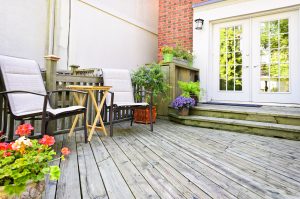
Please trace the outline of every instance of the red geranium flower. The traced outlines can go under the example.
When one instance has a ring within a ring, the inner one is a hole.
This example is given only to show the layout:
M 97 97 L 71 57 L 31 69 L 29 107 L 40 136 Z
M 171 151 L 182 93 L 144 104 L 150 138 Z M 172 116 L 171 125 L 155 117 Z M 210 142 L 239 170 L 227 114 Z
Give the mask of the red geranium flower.
M 72 152 L 68 149 L 70 148 L 64 147 L 61 149 L 61 153 L 64 155 L 68 155 Z
M 0 150 L 7 150 L 8 146 L 8 144 L 6 143 L 0 143 Z
M 13 142 L 12 142 L 8 144 L 7 147 L 8 150 L 13 150 L 12 145 L 15 143 Z
M 11 152 L 4 152 L 3 155 L 3 157 L 6 157 L 11 156 Z
M 51 146 L 55 143 L 55 140 L 53 136 L 44 135 L 42 139 L 38 141 L 40 142 L 39 143 L 44 145 Z
M 23 136 L 30 135 L 32 130 L 34 130 L 34 128 L 30 125 L 32 124 L 22 124 L 24 125 L 19 125 L 16 131 L 15 132 L 16 135 Z

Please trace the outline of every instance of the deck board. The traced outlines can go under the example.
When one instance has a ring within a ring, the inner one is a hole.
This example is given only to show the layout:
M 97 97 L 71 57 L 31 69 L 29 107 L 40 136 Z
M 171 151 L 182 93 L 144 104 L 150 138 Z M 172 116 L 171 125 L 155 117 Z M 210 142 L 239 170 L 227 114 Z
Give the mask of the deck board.
M 52 163 L 61 167 L 63 176 L 56 182 L 47 181 L 46 191 L 43 198 L 51 199 L 82 198 L 194 198 L 300 198 L 300 141 L 295 141 L 272 138 L 180 125 L 164 120 L 158 120 L 154 127 L 154 132 L 150 132 L 148 125 L 134 124 L 132 128 L 128 122 L 116 124 L 114 129 L 115 137 L 102 137 L 95 134 L 91 142 L 87 144 L 84 143 L 82 132 L 76 132 L 76 136 L 69 138 L 65 135 L 56 137 L 55 147 L 59 157 L 61 147 L 65 146 L 71 148 L 72 154 L 64 161 L 56 161 Z

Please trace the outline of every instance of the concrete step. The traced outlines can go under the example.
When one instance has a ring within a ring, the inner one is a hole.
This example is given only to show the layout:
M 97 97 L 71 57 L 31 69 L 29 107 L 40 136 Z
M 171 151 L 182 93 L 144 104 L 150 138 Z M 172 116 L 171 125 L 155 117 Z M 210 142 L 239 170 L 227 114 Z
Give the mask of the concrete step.
M 265 122 L 261 122 L 244 120 L 232 119 L 201 116 L 189 115 L 191 116 L 179 116 L 174 113 L 170 113 L 168 118 L 172 121 L 187 125 L 203 127 L 237 132 L 253 134 L 265 136 L 282 138 L 296 140 L 300 140 L 300 126 L 289 125 L 281 124 L 277 124 Z
M 263 122 L 279 124 L 283 124 L 290 125 L 300 126 L 300 108 L 294 107 L 280 107 L 272 106 L 250 107 L 236 106 L 216 105 L 200 104 L 200 105 L 191 109 L 190 114 L 193 115 L 212 117 L 232 119 Z

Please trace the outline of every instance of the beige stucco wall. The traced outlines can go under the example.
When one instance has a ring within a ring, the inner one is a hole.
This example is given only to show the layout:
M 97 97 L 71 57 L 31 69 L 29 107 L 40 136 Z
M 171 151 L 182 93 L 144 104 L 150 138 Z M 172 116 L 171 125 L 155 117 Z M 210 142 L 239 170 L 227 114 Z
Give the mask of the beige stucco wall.
M 157 16 L 158 6 L 157 1 L 152 0 L 153 4 L 149 5 L 149 0 L 137 1 L 132 0 L 125 3 L 120 0 L 118 4 L 107 1 L 102 1 L 98 4 L 93 1 L 88 1 L 73 1 L 71 5 L 71 16 L 69 52 L 69 64 L 75 64 L 86 68 L 93 67 L 126 68 L 133 68 L 145 63 L 148 63 L 156 60 L 157 46 Z M 67 46 L 60 45 L 59 51 L 66 52 Z M 63 61 L 67 59 L 62 53 L 61 67 L 66 65 Z M 63 23 L 68 22 L 68 19 L 61 22 Z M 68 42 L 60 42 L 65 44 Z
M 61 58 L 58 64 L 59 69 L 67 69 L 68 65 L 75 64 L 85 68 L 94 67 L 133 68 L 142 64 L 151 62 L 156 60 L 157 48 L 158 0 L 138 0 L 116 1 L 104 0 L 100 1 L 96 0 L 73 0 L 69 1 L 53 0 L 0 0 L 0 54 L 24 57 L 37 60 L 42 66 L 44 65 L 43 56 L 53 50 L 53 53 Z M 48 5 L 54 5 L 55 1 L 55 17 L 51 17 L 48 21 Z M 55 18 L 55 24 L 51 21 Z M 52 36 L 53 29 L 55 30 Z M 50 27 L 48 32 L 49 23 Z
M 43 58 L 46 52 L 47 34 L 47 22 L 48 0 L 0 0 L 0 54 L 28 58 L 36 60 L 43 68 L 44 64 L 44 60 Z

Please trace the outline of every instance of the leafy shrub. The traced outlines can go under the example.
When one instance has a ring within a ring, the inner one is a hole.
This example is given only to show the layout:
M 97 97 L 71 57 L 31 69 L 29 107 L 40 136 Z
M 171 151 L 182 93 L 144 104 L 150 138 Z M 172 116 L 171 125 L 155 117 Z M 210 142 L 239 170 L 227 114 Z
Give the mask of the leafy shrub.
M 133 84 L 138 86 L 139 87 L 143 87 L 145 90 L 153 92 L 153 96 L 155 97 L 159 94 L 163 97 L 165 97 L 168 89 L 168 84 L 165 83 L 164 78 L 164 74 L 159 64 L 154 63 L 148 66 L 143 66 L 134 71 L 131 76 Z
M 190 97 L 191 94 L 193 94 L 197 96 L 201 95 L 200 94 L 200 83 L 198 82 L 188 82 L 178 81 L 179 88 L 183 91 L 182 92 L 181 96 L 188 97 Z

